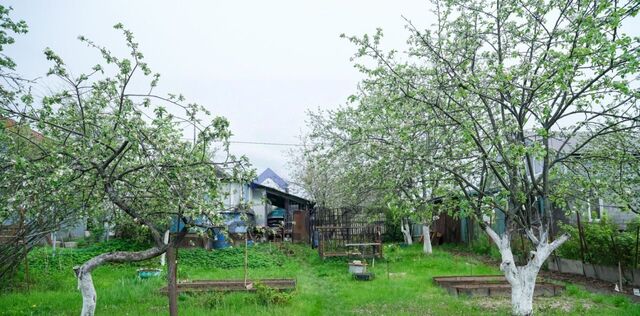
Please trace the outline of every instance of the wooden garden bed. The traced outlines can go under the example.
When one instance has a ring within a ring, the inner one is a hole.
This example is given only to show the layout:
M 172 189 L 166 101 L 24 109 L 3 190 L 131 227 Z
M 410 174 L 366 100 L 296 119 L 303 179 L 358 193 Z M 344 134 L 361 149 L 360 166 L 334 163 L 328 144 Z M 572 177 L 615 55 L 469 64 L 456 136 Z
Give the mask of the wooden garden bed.
M 511 292 L 511 286 L 503 275 L 489 275 L 487 276 L 451 276 L 433 277 L 434 282 L 446 289 L 451 295 L 484 296 L 510 296 Z M 557 296 L 565 290 L 564 286 L 542 281 L 538 281 L 535 287 L 534 296 Z
M 182 282 L 178 283 L 178 292 L 191 292 L 214 291 L 256 291 L 254 284 L 257 282 L 274 289 L 282 291 L 287 290 L 294 290 L 296 287 L 296 279 L 261 279 L 259 280 L 247 280 L 246 286 L 244 280 L 195 280 L 187 282 Z M 167 293 L 167 287 L 164 287 L 159 290 L 163 293 Z

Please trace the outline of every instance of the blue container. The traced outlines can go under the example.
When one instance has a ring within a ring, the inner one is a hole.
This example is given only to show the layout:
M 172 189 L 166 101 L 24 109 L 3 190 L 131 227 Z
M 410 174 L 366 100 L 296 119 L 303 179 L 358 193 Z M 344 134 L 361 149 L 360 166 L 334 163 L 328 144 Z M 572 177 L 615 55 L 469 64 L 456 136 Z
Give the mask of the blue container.
M 227 241 L 225 237 L 225 236 L 220 229 L 214 229 L 214 233 L 215 237 L 211 242 L 211 247 L 214 249 L 222 249 L 230 247 L 230 245 Z
M 137 270 L 138 277 L 142 279 L 146 279 L 154 277 L 159 277 L 161 273 L 161 270 L 159 269 L 142 268 Z

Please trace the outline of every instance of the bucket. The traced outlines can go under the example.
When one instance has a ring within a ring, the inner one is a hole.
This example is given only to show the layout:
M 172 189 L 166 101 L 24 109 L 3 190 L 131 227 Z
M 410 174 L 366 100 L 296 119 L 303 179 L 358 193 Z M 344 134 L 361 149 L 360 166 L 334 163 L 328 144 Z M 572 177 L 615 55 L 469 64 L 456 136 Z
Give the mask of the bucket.
M 354 261 L 349 263 L 349 273 L 354 274 L 358 274 L 365 273 L 367 264 L 360 261 Z

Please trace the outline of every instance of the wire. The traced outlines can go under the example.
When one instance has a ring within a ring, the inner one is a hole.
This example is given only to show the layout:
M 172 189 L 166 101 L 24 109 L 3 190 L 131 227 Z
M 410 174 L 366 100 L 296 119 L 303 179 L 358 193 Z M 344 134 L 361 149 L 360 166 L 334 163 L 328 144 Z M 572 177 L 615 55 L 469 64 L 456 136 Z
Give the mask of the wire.
M 302 144 L 288 143 L 268 142 L 247 141 L 234 141 L 232 140 L 228 143 L 243 144 L 257 145 L 278 146 L 299 147 L 303 147 L 306 146 Z M 184 137 L 181 139 L 188 141 L 193 141 L 193 138 L 188 138 Z
M 301 147 L 305 146 L 303 144 L 285 143 L 264 142 L 242 141 L 229 141 L 229 143 L 246 144 L 260 145 L 279 146 Z

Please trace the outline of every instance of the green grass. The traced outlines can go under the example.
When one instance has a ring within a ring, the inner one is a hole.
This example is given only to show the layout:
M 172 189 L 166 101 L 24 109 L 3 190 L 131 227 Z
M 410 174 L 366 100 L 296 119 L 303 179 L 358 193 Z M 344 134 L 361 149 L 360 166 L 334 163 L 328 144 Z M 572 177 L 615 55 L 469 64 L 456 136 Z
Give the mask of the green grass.
M 453 297 L 432 283 L 431 278 L 438 275 L 497 274 L 497 267 L 487 266 L 469 257 L 456 256 L 437 247 L 431 256 L 421 255 L 419 246 L 400 249 L 397 262 L 390 263 L 391 278 L 387 278 L 385 261 L 377 261 L 373 270 L 378 278 L 370 282 L 353 281 L 347 273 L 346 260 L 321 260 L 315 251 L 303 246 L 288 246 L 295 253 L 288 258 L 274 248 L 262 245 L 251 249 L 254 267 L 250 269 L 250 278 L 297 278 L 298 285 L 290 301 L 281 305 L 266 305 L 260 301 L 255 293 L 214 293 L 194 295 L 181 294 L 179 300 L 180 313 L 186 315 L 401 315 L 509 315 L 510 305 L 508 298 L 479 298 Z M 97 315 L 167 315 L 167 299 L 157 291 L 166 284 L 164 279 L 138 280 L 134 277 L 137 266 L 127 265 L 109 265 L 97 269 L 93 274 L 98 294 Z M 72 270 L 68 269 L 58 269 L 47 271 L 33 271 L 32 290 L 18 289 L 0 294 L 0 315 L 77 315 L 81 305 L 81 299 Z M 626 297 L 590 293 L 574 285 L 568 285 L 567 292 L 560 297 L 535 299 L 537 313 L 543 315 L 640 315 L 640 305 L 631 303 Z M 180 250 L 179 279 L 216 279 L 243 278 L 243 268 L 236 264 L 243 251 L 213 252 L 201 254 L 187 250 Z M 227 268 L 216 268 L 200 261 L 218 255 L 217 262 Z

